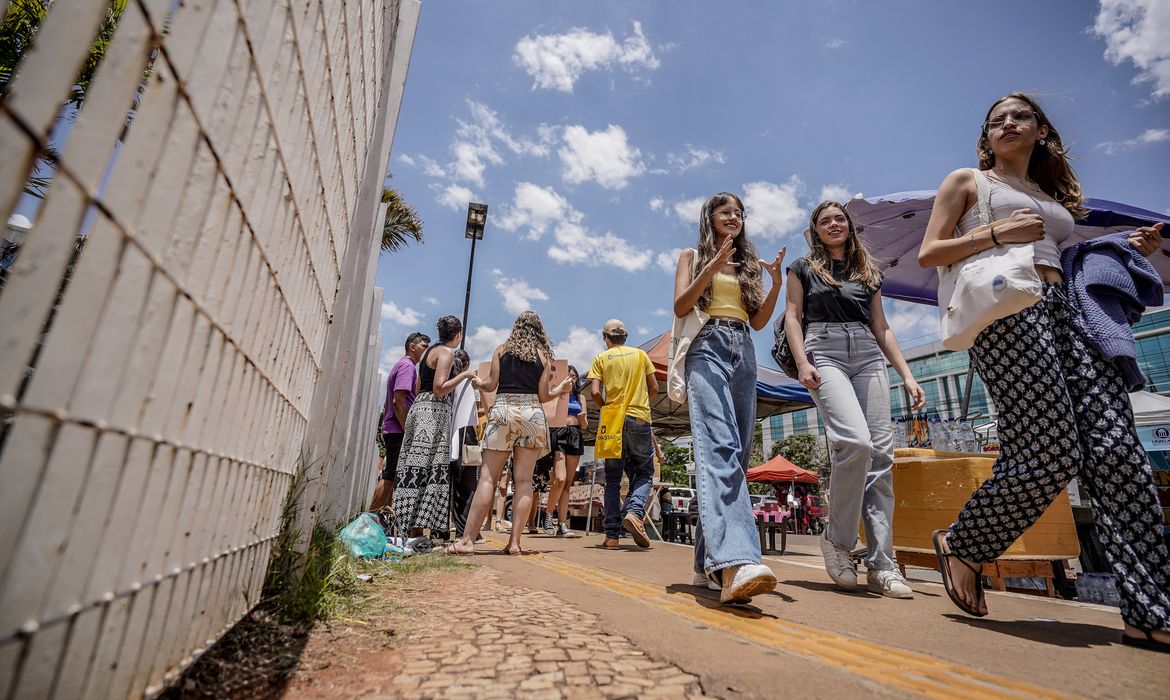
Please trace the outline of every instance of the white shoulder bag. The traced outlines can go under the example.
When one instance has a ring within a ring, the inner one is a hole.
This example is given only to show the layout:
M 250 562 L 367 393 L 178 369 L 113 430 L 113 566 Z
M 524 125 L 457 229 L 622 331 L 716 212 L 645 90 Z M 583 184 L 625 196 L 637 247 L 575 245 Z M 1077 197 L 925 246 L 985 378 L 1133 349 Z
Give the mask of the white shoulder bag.
M 685 358 L 694 337 L 698 333 L 709 318 L 709 314 L 701 310 L 696 303 L 684 318 L 674 318 L 671 333 L 671 339 L 668 353 L 667 386 L 667 394 L 670 399 L 678 403 L 686 403 Z M 698 262 L 698 250 L 690 249 L 693 253 L 690 280 L 695 279 Z
M 937 298 L 941 324 L 942 345 L 948 350 L 957 351 L 969 349 L 980 332 L 995 321 L 1016 313 L 1033 305 L 1041 298 L 1042 284 L 1034 265 L 1034 247 L 1030 244 L 1003 244 L 975 254 L 952 265 L 937 268 L 939 279 Z M 977 191 L 977 209 L 981 225 L 993 223 L 993 216 L 990 204 L 990 182 L 980 170 L 972 169 Z M 953 236 L 963 237 L 957 227 Z

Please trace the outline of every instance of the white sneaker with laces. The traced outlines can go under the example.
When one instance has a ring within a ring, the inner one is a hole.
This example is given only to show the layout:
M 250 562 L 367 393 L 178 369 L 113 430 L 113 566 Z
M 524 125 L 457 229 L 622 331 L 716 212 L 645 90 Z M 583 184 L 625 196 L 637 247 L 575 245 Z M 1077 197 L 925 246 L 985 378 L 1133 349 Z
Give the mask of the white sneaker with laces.
M 899 572 L 895 570 L 868 570 L 867 575 L 867 586 L 869 591 L 877 593 L 887 597 L 902 599 L 908 599 L 913 598 L 913 592 Z
M 721 586 L 713 581 L 701 572 L 695 572 L 692 581 L 692 585 L 696 587 L 705 587 L 711 590 L 717 591 L 721 590 Z
M 857 576 L 856 565 L 848 549 L 831 542 L 826 536 L 822 536 L 819 541 L 827 573 L 838 586 L 846 590 L 855 590 L 857 586 Z
M 777 584 L 777 578 L 770 568 L 761 564 L 745 564 L 736 567 L 730 582 L 722 588 L 720 602 L 726 604 L 750 602 L 753 596 L 761 595 L 772 591 Z
M 560 521 L 558 524 L 559 530 L 557 536 L 568 538 L 577 538 L 581 535 L 569 529 L 564 521 Z

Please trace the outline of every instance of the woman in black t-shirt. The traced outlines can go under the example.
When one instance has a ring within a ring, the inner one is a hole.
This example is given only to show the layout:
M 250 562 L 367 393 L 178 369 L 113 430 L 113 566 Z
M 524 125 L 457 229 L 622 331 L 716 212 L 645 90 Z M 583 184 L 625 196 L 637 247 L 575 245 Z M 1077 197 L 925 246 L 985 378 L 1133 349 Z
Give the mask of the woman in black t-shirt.
M 894 505 L 892 480 L 893 450 L 887 358 L 902 378 L 915 411 L 925 406 L 924 394 L 913 377 L 884 315 L 880 291 L 883 277 L 856 232 L 854 224 L 842 205 L 826 200 L 810 216 L 811 249 L 808 255 L 795 261 L 788 271 L 786 331 L 802 384 L 808 388 L 819 409 L 831 446 L 832 471 L 830 492 L 829 525 L 820 542 L 827 572 L 840 587 L 850 591 L 857 587 L 857 572 L 851 553 L 857 537 L 859 519 L 865 524 L 866 548 L 867 588 L 888 597 L 909 598 L 914 594 L 896 568 L 892 545 L 892 520 Z

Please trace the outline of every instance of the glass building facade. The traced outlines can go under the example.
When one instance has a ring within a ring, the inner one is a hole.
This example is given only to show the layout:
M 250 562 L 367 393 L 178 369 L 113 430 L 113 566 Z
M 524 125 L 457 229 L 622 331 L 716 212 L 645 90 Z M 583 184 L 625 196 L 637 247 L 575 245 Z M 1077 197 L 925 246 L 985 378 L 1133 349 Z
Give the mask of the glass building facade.
M 960 417 L 969 364 L 968 352 L 954 352 L 944 349 L 939 341 L 903 350 L 914 376 L 926 394 L 928 415 L 946 419 Z M 1150 381 L 1145 390 L 1170 396 L 1170 306 L 1164 306 L 1147 312 L 1134 328 L 1139 365 Z M 815 407 L 802 411 L 770 417 L 763 422 L 763 441 L 766 455 L 772 443 L 789 435 L 809 433 L 825 435 Z M 976 373 L 967 415 L 977 426 L 993 423 L 996 418 L 995 408 L 988 398 L 983 384 Z M 890 378 L 892 418 L 910 416 L 910 401 L 896 372 L 887 366 Z

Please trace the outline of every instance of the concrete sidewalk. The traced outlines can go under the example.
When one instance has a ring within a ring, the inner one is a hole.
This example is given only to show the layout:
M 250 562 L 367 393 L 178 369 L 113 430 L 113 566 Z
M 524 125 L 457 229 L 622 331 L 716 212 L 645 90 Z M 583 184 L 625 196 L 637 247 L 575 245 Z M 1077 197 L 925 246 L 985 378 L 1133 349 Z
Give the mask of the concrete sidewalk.
M 989 618 L 966 617 L 951 604 L 940 584 L 919 580 L 916 573 L 938 578 L 934 572 L 910 569 L 914 600 L 893 600 L 864 592 L 851 594 L 837 590 L 825 573 L 815 545 L 791 541 L 787 556 L 765 558 L 781 580 L 777 590 L 745 607 L 722 607 L 716 592 L 690 585 L 693 551 L 689 546 L 657 542 L 647 551 L 628 544 L 618 551 L 602 550 L 600 535 L 574 539 L 525 536 L 526 556 L 490 555 L 503 544 L 502 536 L 488 534 L 489 542 L 473 560 L 501 572 L 501 583 L 550 592 L 561 601 L 597 615 L 604 629 L 626 637 L 646 653 L 699 676 L 705 693 L 723 696 L 788 697 L 896 696 L 967 697 L 1084 697 L 1163 698 L 1170 687 L 1170 661 L 1163 655 L 1120 646 L 1122 624 L 1116 609 L 1009 593 L 988 592 Z

